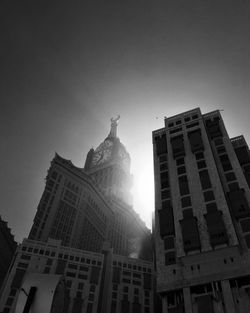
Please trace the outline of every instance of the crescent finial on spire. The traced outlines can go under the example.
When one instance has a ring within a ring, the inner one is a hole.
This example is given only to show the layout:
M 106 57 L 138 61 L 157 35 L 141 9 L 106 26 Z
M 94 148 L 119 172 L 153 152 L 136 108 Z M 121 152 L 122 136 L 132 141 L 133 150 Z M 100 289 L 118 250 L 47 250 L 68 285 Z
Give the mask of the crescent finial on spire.
M 116 115 L 118 116 L 115 118 L 112 117 L 111 120 L 111 131 L 110 129 L 109 137 L 116 137 L 117 135 L 117 128 L 118 122 L 120 118 L 120 115 Z

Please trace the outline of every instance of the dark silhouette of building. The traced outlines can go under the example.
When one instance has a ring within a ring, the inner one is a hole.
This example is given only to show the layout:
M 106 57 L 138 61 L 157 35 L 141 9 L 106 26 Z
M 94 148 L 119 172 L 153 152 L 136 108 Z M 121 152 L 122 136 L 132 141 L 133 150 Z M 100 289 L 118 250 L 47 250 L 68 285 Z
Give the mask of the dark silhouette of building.
M 9 267 L 10 267 L 17 245 L 17 244 L 11 231 L 7 224 L 7 222 L 3 220 L 0 215 L 0 289 L 1 287 L 3 282 Z
M 163 312 L 232 313 L 250 312 L 250 192 L 249 188 L 250 158 L 248 146 L 242 136 L 230 139 L 228 135 L 219 111 L 215 111 L 202 115 L 198 108 L 190 111 L 165 119 L 165 127 L 153 132 L 155 187 L 155 225 L 154 230 L 156 254 L 157 286 L 157 292 L 161 295 L 163 303 Z

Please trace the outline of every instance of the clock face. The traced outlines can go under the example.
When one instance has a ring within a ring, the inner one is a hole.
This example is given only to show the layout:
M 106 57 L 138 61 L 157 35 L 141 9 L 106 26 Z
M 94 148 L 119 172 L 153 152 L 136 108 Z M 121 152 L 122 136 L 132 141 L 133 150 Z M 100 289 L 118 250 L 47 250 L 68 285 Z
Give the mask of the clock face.
M 111 141 L 107 140 L 103 142 L 96 150 L 93 157 L 92 162 L 93 165 L 99 165 L 109 160 L 111 156 L 112 152 L 112 148 L 113 144 Z

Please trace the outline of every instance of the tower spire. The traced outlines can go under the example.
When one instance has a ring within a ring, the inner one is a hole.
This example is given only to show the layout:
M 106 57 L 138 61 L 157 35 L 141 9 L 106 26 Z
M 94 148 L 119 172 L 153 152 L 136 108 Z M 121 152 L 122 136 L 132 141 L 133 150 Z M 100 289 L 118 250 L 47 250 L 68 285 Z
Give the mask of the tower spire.
M 112 137 L 116 138 L 117 136 L 117 128 L 118 122 L 120 118 L 120 115 L 119 115 L 115 118 L 112 117 L 111 120 L 111 127 L 110 132 L 108 137 Z

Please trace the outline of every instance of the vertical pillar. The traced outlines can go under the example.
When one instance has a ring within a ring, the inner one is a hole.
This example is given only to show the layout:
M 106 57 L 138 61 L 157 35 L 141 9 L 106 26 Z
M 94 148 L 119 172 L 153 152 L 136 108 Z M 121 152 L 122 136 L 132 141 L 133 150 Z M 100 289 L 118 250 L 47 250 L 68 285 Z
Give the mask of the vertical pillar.
M 229 282 L 228 280 L 225 280 L 221 281 L 221 283 L 222 289 L 224 300 L 226 311 L 228 313 L 236 313 L 236 312 L 235 308 L 232 294 Z
M 162 313 L 168 313 L 168 307 L 167 296 L 166 295 L 162 297 Z
M 192 307 L 192 303 L 191 299 L 190 288 L 188 287 L 184 287 L 186 288 L 183 288 L 184 301 L 185 309 L 185 313 L 191 313 L 193 312 Z

